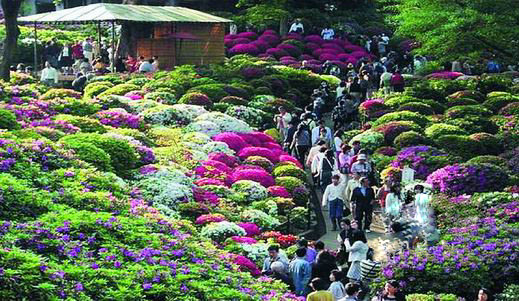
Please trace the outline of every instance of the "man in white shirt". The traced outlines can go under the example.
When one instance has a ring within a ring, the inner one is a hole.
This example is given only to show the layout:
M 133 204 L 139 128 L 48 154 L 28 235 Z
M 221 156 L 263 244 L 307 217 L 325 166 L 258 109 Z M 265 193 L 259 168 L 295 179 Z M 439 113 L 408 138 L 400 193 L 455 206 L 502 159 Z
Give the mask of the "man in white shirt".
M 304 32 L 304 26 L 301 22 L 301 19 L 296 19 L 292 25 L 291 26 L 289 32 L 292 33 L 298 33 L 303 34 Z
M 361 178 L 359 174 L 353 173 L 353 178 L 349 180 L 345 190 L 345 199 L 347 203 L 348 201 L 352 214 L 352 215 L 355 220 L 355 204 L 351 202 L 351 200 L 352 194 L 354 189 L 361 186 L 360 182 L 360 178 Z
M 86 38 L 82 45 L 83 52 L 83 56 L 89 60 L 89 62 L 92 62 L 93 58 L 93 53 L 94 47 L 91 41 L 91 38 Z
M 152 60 L 150 59 L 151 60 L 146 60 L 142 61 L 142 62 L 139 67 L 139 72 L 142 73 L 149 73 L 153 71 Z
M 320 152 L 316 154 L 312 160 L 310 168 L 315 186 L 319 186 L 320 181 L 319 180 L 319 167 L 320 163 L 324 157 L 327 150 L 327 147 L 323 145 L 323 146 L 320 147 L 319 151 Z
M 313 163 L 314 158 L 318 155 L 322 146 L 325 146 L 326 143 L 324 141 L 320 140 L 321 141 L 318 141 L 316 145 L 315 145 L 311 148 L 307 157 L 306 163 L 305 165 L 309 168 L 310 168 L 312 163 Z
M 333 29 L 328 27 L 327 27 L 322 30 L 321 35 L 324 41 L 325 40 L 332 40 L 334 38 L 334 34 L 335 34 Z
M 359 154 L 357 158 L 358 161 L 352 164 L 351 169 L 351 173 L 356 173 L 361 175 L 362 176 L 368 176 L 372 169 L 370 163 L 367 162 L 367 156 L 364 154 Z
M 337 226 L 342 218 L 344 205 L 344 192 L 346 183 L 340 180 L 340 175 L 332 175 L 332 184 L 328 185 L 326 188 L 322 198 L 322 206 L 325 207 L 329 204 L 329 214 L 333 229 L 331 231 L 337 231 Z
M 312 145 L 314 145 L 319 141 L 321 129 L 325 129 L 326 131 L 326 135 L 325 140 L 331 142 L 332 142 L 333 138 L 331 129 L 330 128 L 325 126 L 325 124 L 323 120 L 320 120 L 318 124 L 320 124 L 312 130 Z
M 48 86 L 52 87 L 57 85 L 58 84 L 59 74 L 57 70 L 51 66 L 51 65 L 48 61 L 46 62 L 45 63 L 45 68 L 42 70 L 41 75 L 41 79 L 40 77 L 41 82 Z

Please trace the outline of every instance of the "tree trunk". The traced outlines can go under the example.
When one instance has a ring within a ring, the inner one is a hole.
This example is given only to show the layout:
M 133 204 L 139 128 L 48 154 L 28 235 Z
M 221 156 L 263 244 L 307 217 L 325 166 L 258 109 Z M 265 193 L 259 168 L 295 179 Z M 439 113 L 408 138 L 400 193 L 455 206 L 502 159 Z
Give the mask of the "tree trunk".
M 288 17 L 286 16 L 282 16 L 280 20 L 280 26 L 279 31 L 282 36 L 286 34 L 287 34 L 288 30 Z
M 17 18 L 20 7 L 23 0 L 1 0 L 1 5 L 4 15 L 4 20 L 6 32 L 6 36 L 4 42 L 4 47 L 2 61 L 0 64 L 0 77 L 6 81 L 10 81 L 10 66 L 13 62 L 13 60 L 16 50 L 17 44 L 17 40 L 20 33 L 17 23 Z
M 117 46 L 116 57 L 126 57 L 127 55 L 131 55 L 135 57 L 137 53 L 136 46 L 135 29 L 132 28 L 135 23 L 125 22 L 121 27 L 120 37 Z M 133 5 L 141 5 L 145 4 L 145 0 L 123 0 L 122 4 Z

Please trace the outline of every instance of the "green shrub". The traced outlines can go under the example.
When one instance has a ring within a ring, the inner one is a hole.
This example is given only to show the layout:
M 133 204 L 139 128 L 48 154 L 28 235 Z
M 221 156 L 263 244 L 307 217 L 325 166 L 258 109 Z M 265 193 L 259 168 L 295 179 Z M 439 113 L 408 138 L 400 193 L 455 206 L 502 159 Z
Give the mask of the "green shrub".
M 174 93 L 166 92 L 151 92 L 145 94 L 144 97 L 145 100 L 150 100 L 158 102 L 165 104 L 172 105 L 177 103 L 176 97 Z
M 58 112 L 63 113 L 81 116 L 88 116 L 97 113 L 102 107 L 100 103 L 95 102 L 88 100 L 83 100 L 72 98 L 66 98 L 59 101 L 50 103 L 50 108 Z
M 413 102 L 421 102 L 422 99 L 399 93 L 393 93 L 395 94 L 391 94 L 385 98 L 384 104 L 393 108 L 397 108 L 405 104 Z
M 344 143 L 350 143 L 353 138 L 354 137 L 358 135 L 363 132 L 360 130 L 349 130 L 351 131 L 346 131 L 342 137 L 342 141 L 344 141 Z
M 519 300 L 519 284 L 507 284 L 504 289 L 502 293 L 498 295 L 498 300 L 501 301 L 514 301 Z
M 144 133 L 136 129 L 124 128 L 113 128 L 109 130 L 111 132 L 126 136 L 129 136 L 139 141 L 145 145 L 150 147 L 155 145 L 154 141 L 149 137 L 148 137 L 147 133 Z
M 109 75 L 97 76 L 90 80 L 89 82 L 109 82 L 113 84 L 114 85 L 122 84 L 123 83 L 123 79 L 119 75 L 115 74 L 113 74 Z
M 226 92 L 231 96 L 241 97 L 242 98 L 247 99 L 251 97 L 251 93 L 247 92 L 249 91 L 237 85 L 232 84 L 234 85 L 227 85 L 224 87 L 224 91 Z
M 361 148 L 363 148 L 374 151 L 375 150 L 380 147 L 384 145 L 385 140 L 384 134 L 380 133 L 370 130 L 363 132 L 355 136 L 350 140 L 349 144 L 352 145 L 353 141 L 359 141 L 361 145 Z
M 226 96 L 220 100 L 220 103 L 226 103 L 232 105 L 247 105 L 248 101 L 245 99 L 240 97 L 234 96 Z
M 67 142 L 62 141 L 65 146 L 66 147 L 73 150 L 79 159 L 91 164 L 100 170 L 105 171 L 112 171 L 111 160 L 110 156 L 105 151 L 91 143 L 73 141 Z
M 464 160 L 468 160 L 478 155 L 482 154 L 482 145 L 477 141 L 472 139 L 468 136 L 458 135 L 443 135 L 435 140 L 436 144 L 445 150 L 453 155 L 458 155 L 464 159 Z
M 430 294 L 411 294 L 406 296 L 406 301 L 457 301 L 458 299 L 457 295 L 451 294 L 434 294 L 428 293 Z
M 462 106 L 455 106 L 448 109 L 445 113 L 446 116 L 450 118 L 462 118 L 467 116 L 468 115 L 484 116 L 488 116 L 492 115 L 492 112 L 488 109 L 481 105 L 464 105 Z
M 99 122 L 99 120 L 86 117 L 75 116 L 71 115 L 62 114 L 54 117 L 55 120 L 61 120 L 66 121 L 70 123 L 75 126 L 80 128 L 82 132 L 89 133 L 105 133 L 106 131 L 105 127 Z
M 484 101 L 485 99 L 485 95 L 480 92 L 472 90 L 464 90 L 462 91 L 458 91 L 448 96 L 448 100 L 461 99 L 465 98 L 472 99 L 480 103 Z
M 509 95 L 511 96 L 501 96 L 489 98 L 483 103 L 483 106 L 495 113 L 499 112 L 499 110 L 508 105 L 512 103 L 517 102 L 519 101 L 519 96 L 515 96 Z
M 476 100 L 468 98 L 457 98 L 453 99 L 449 99 L 447 103 L 447 107 L 451 108 L 452 107 L 458 106 L 473 105 L 477 105 L 479 104 Z
M 263 86 L 259 86 L 261 87 L 256 88 L 254 92 L 254 94 L 259 95 L 271 95 L 273 94 L 271 89 L 269 87 Z
M 220 103 L 213 104 L 212 110 L 215 111 L 219 112 L 224 113 L 228 110 L 228 108 L 232 106 L 231 104 L 225 103 Z
M 499 114 L 501 115 L 508 116 L 515 115 L 519 115 L 519 102 L 513 102 L 500 109 Z
M 0 109 L 0 129 L 3 129 L 12 130 L 20 128 L 20 125 L 17 123 L 16 116 L 13 112 L 4 109 Z
M 431 106 L 428 105 L 423 103 L 417 102 L 410 102 L 400 106 L 397 110 L 398 111 L 409 111 L 419 113 L 423 115 L 431 115 L 435 113 Z
M 496 91 L 508 91 L 512 84 L 512 80 L 508 77 L 496 75 L 490 76 L 485 76 L 480 79 L 477 83 L 477 90 L 484 94 Z
M 119 84 L 117 85 L 112 87 L 99 94 L 98 97 L 101 97 L 111 95 L 117 95 L 122 96 L 129 92 L 134 91 L 140 90 L 141 87 L 131 84 Z
M 0 193 L 2 200 L 0 203 L 0 220 L 9 221 L 22 221 L 31 220 L 48 211 L 52 205 L 51 196 L 48 192 L 35 189 L 26 181 L 15 177 L 7 173 L 0 173 Z
M 377 126 L 374 131 L 382 133 L 384 136 L 385 142 L 387 145 L 391 145 L 396 137 L 400 134 L 404 132 L 411 131 L 419 132 L 422 130 L 419 125 L 411 121 L 394 121 Z
M 206 84 L 208 85 L 203 85 L 191 88 L 188 92 L 195 92 L 202 93 L 208 96 L 211 101 L 213 102 L 217 102 L 221 100 L 223 97 L 230 95 L 224 90 L 225 85 L 223 84 Z
M 417 132 L 413 131 L 408 131 L 400 134 L 395 138 L 393 143 L 396 148 L 401 149 L 408 147 L 419 145 L 425 145 L 429 144 L 429 140 L 421 134 Z
M 481 156 L 478 156 L 473 158 L 466 162 L 469 164 L 492 164 L 500 167 L 506 169 L 507 167 L 507 160 L 504 159 L 500 157 L 491 155 L 485 155 Z
M 374 127 L 393 121 L 412 121 L 419 125 L 420 127 L 424 127 L 427 125 L 428 121 L 427 117 L 424 116 L 418 113 L 407 111 L 400 111 L 398 112 L 394 112 L 386 114 L 376 120 L 373 124 Z
M 498 132 L 498 127 L 493 120 L 487 117 L 471 115 L 469 115 L 462 118 L 456 118 L 452 119 L 447 117 L 443 122 L 448 124 L 455 125 L 463 129 L 469 134 L 481 132 L 486 132 L 494 134 Z
M 289 176 L 285 176 L 281 177 L 277 177 L 275 180 L 277 186 L 281 186 L 285 187 L 291 194 L 293 192 L 295 188 L 302 186 L 304 186 L 304 182 L 301 180 L 295 177 Z
M 126 84 L 130 84 L 135 85 L 141 87 L 148 83 L 150 80 L 144 76 L 140 76 L 139 74 L 139 77 L 134 78 L 126 82 Z
M 292 165 L 281 165 L 283 166 L 278 166 L 274 168 L 273 172 L 273 176 L 276 177 L 283 177 L 288 176 L 297 178 L 303 181 L 307 181 L 307 175 L 304 170 L 296 166 Z
M 114 86 L 111 82 L 105 81 L 102 81 L 98 82 L 93 82 L 86 85 L 84 89 L 84 98 L 87 99 L 91 99 L 95 97 L 105 91 Z
M 457 126 L 443 123 L 435 123 L 425 129 L 425 136 L 428 138 L 435 140 L 442 136 L 447 135 L 461 135 L 468 134 L 463 129 Z
M 484 154 L 493 155 L 497 155 L 503 152 L 503 145 L 500 139 L 493 135 L 488 133 L 476 133 L 469 136 L 472 139 L 479 142 L 482 148 L 481 153 Z
M 213 104 L 211 100 L 210 100 L 208 96 L 202 93 L 194 92 L 189 92 L 191 93 L 187 93 L 180 98 L 179 103 L 182 104 L 198 105 L 203 106 L 207 108 L 211 107 Z
M 81 98 L 81 93 L 78 92 L 74 90 L 68 89 L 54 88 L 49 90 L 41 96 L 42 101 L 43 100 L 51 100 L 56 98 L 60 99 L 68 97 L 77 99 Z

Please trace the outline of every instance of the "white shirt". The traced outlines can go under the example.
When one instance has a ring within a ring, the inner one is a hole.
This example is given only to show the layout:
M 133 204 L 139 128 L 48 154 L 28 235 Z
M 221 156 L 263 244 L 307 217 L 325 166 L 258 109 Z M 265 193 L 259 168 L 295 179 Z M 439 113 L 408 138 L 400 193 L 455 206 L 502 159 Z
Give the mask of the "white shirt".
M 345 195 L 347 201 L 351 201 L 352 193 L 354 189 L 361 186 L 360 183 L 360 181 L 355 179 L 350 179 L 352 180 L 349 180 L 346 188 Z
M 346 86 L 344 87 L 338 86 L 336 90 L 336 94 L 337 98 L 342 97 L 344 93 L 345 89 L 346 91 Z
M 402 202 L 394 193 L 390 193 L 386 196 L 385 203 L 385 213 L 390 216 L 394 217 L 398 216 L 401 210 L 402 206 Z
M 325 191 L 322 198 L 322 205 L 323 207 L 327 205 L 329 201 L 336 199 L 340 199 L 344 201 L 344 192 L 346 184 L 345 182 L 341 181 L 340 181 L 338 185 L 330 184 L 326 187 Z
M 290 113 L 287 112 L 281 116 L 277 116 L 277 119 L 278 129 L 283 129 L 288 127 L 288 123 L 292 120 L 292 117 Z
M 320 127 L 315 127 L 312 131 L 312 144 L 315 145 L 318 141 L 320 137 Z M 331 129 L 329 127 L 325 127 L 326 131 L 326 140 L 327 140 L 331 142 L 333 138 Z
M 58 79 L 59 75 L 58 71 L 55 68 L 51 67 L 47 67 L 49 68 L 44 68 L 41 73 L 41 77 L 40 79 L 41 81 L 48 80 L 54 80 L 55 83 L 58 83 Z
M 235 24 L 231 24 L 230 27 L 230 34 L 233 35 L 233 34 L 237 34 L 237 25 Z
M 302 23 L 293 23 L 290 28 L 289 32 L 297 32 L 298 28 L 302 29 L 301 30 L 301 33 L 304 33 L 304 27 Z
M 322 30 L 321 35 L 324 40 L 329 40 L 333 39 L 334 35 L 334 30 L 330 28 L 326 28 Z
M 342 143 L 343 143 L 341 138 L 339 137 L 335 137 L 334 140 L 334 144 L 336 152 L 341 152 L 341 147 Z
M 318 173 L 319 169 L 319 166 L 321 161 L 324 156 L 324 153 L 319 152 L 313 159 L 311 165 L 311 171 L 313 174 Z
M 328 290 L 329 291 L 331 292 L 335 299 L 333 300 L 339 300 L 340 298 L 344 298 L 346 295 L 345 288 L 343 284 L 339 281 L 336 281 L 332 282 Z
M 355 173 L 366 174 L 370 172 L 371 172 L 371 167 L 370 163 L 366 161 L 366 162 L 363 163 L 359 161 L 356 162 L 351 165 L 351 173 Z

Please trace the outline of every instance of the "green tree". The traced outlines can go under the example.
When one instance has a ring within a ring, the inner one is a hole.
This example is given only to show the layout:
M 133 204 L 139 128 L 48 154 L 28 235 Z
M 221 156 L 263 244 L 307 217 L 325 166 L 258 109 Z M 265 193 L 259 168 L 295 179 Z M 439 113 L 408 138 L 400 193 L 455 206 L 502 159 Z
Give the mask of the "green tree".
M 18 37 L 20 33 L 17 22 L 17 17 L 23 0 L 1 0 L 1 7 L 3 11 L 4 22 L 6 31 L 6 36 L 4 42 L 4 47 L 3 51 L 2 60 L 0 64 L 0 77 L 5 80 L 9 82 L 10 76 L 10 72 L 9 68 L 13 61 L 13 58 L 16 51 Z
M 422 44 L 417 53 L 433 55 L 445 60 L 463 57 L 480 58 L 485 54 L 493 54 L 508 60 L 517 59 L 519 47 L 518 37 L 519 33 L 519 1 L 511 0 L 400 0 L 399 10 L 395 18 L 398 23 L 397 35 L 408 38 L 413 38 Z
M 264 29 L 279 22 L 280 32 L 282 33 L 286 32 L 286 27 L 290 14 L 288 10 L 288 0 L 239 0 L 237 7 L 240 8 L 246 8 L 244 17 L 247 23 L 255 25 L 258 29 Z

